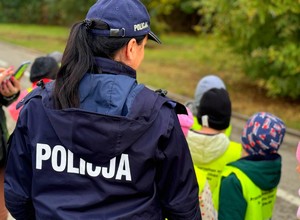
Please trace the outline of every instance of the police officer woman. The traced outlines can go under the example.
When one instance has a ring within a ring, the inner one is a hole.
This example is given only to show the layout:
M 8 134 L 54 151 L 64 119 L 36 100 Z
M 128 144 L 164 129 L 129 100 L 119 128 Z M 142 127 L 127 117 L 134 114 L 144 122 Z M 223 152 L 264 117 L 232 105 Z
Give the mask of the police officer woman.
M 150 29 L 150 18 L 144 5 L 139 0 L 100 0 L 91 7 L 84 21 L 74 24 L 69 37 L 55 83 L 48 83 L 34 90 L 20 105 L 23 105 L 16 128 L 10 142 L 10 153 L 6 171 L 5 188 L 6 205 L 13 216 L 17 219 L 160 219 L 201 219 L 198 200 L 198 187 L 189 150 L 176 115 L 176 103 L 152 91 L 136 81 L 136 70 L 144 58 L 144 48 L 148 39 L 161 43 Z

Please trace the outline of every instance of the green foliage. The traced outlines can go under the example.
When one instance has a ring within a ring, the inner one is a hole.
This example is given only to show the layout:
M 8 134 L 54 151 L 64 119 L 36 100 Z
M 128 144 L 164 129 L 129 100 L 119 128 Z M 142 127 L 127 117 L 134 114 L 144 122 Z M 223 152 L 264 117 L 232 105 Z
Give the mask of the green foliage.
M 96 0 L 8 0 L 0 0 L 0 22 L 23 23 L 48 24 L 57 24 L 68 25 L 79 20 L 83 20 L 87 11 L 91 5 L 95 3 Z
M 265 1 L 257 0 L 202 0 L 202 4 L 201 13 L 205 13 L 205 18 L 206 26 L 210 27 L 213 26 L 215 33 L 224 36 L 237 53 L 241 55 L 245 61 L 244 70 L 251 77 L 255 79 L 262 79 L 262 86 L 267 90 L 269 95 L 274 96 L 287 96 L 295 99 L 300 97 L 300 1 L 296 0 L 269 0 Z
M 159 14 L 169 15 L 171 14 L 173 10 L 179 6 L 180 0 L 142 0 L 142 1 L 150 11 L 151 11 L 152 15 L 161 15 Z
M 179 9 L 187 14 L 191 14 L 197 11 L 198 9 L 201 5 L 201 1 L 199 0 L 142 0 L 142 1 L 150 11 L 156 10 L 156 15 L 159 14 L 170 15 L 174 10 Z
M 201 18 L 197 12 L 201 1 L 197 0 L 142 0 L 149 12 L 151 17 L 152 23 L 155 29 L 156 29 L 160 32 L 176 32 L 193 33 L 193 27 L 198 24 Z
M 60 17 L 63 22 L 67 24 L 71 24 L 77 21 L 83 20 L 88 10 L 96 1 L 97 0 L 57 0 L 55 5 L 54 10 L 61 9 L 59 10 L 60 14 Z
M 79 20 L 83 20 L 90 6 L 96 2 L 96 0 L 8 0 L 0 0 L 0 22 L 41 24 L 60 25 L 64 25 L 68 26 L 74 22 Z M 199 23 L 199 17 L 197 13 L 200 1 L 194 0 L 142 0 L 150 12 L 152 25 L 156 32 L 162 33 L 166 31 L 186 31 L 191 32 L 193 26 Z

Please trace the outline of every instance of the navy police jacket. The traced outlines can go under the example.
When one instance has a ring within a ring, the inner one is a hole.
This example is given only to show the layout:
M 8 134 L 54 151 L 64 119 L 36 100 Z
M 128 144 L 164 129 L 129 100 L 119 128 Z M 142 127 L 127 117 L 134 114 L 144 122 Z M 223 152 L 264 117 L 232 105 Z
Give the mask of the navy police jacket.
M 84 219 L 156 219 L 201 219 L 198 200 L 198 188 L 190 154 L 185 138 L 181 130 L 174 107 L 175 103 L 137 83 L 135 77 L 135 71 L 128 67 L 110 60 L 96 58 L 96 63 L 102 68 L 102 74 L 91 74 L 87 73 L 81 82 L 79 90 L 80 96 L 80 108 L 72 108 L 60 110 L 54 109 L 51 94 L 53 84 L 47 84 L 45 88 L 37 88 L 26 97 L 19 105 L 23 105 L 16 127 L 9 141 L 9 151 L 5 181 L 5 196 L 6 206 L 15 219 L 61 219 L 65 220 Z

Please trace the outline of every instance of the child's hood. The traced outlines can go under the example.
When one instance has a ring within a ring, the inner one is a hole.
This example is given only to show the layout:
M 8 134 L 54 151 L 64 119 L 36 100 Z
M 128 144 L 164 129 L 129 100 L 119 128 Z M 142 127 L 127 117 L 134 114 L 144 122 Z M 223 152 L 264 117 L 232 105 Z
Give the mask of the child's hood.
M 246 157 L 234 162 L 229 164 L 231 165 L 238 168 L 244 172 L 258 187 L 264 190 L 269 190 L 275 188 L 273 187 L 277 187 L 280 181 L 281 175 L 281 171 L 282 163 L 281 156 L 278 154 L 272 154 L 267 157 L 259 155 L 255 155 Z

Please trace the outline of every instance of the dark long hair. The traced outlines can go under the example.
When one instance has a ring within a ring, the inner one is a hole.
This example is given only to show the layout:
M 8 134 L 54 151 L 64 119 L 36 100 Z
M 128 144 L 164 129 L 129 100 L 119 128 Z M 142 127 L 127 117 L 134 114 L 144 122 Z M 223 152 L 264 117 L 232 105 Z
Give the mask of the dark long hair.
M 80 103 L 78 91 L 79 91 L 79 84 L 84 75 L 89 71 L 93 73 L 101 73 L 98 68 L 94 64 L 94 57 L 103 57 L 113 59 L 116 53 L 133 38 L 116 38 L 102 37 L 92 33 L 91 29 L 100 29 L 104 30 L 109 29 L 107 24 L 98 20 L 92 20 L 88 27 L 85 22 L 79 22 L 74 24 L 71 29 L 70 33 L 62 59 L 61 66 L 58 72 L 53 93 L 53 97 L 55 108 L 60 109 L 78 107 Z M 141 44 L 145 36 L 135 37 L 138 44 Z

